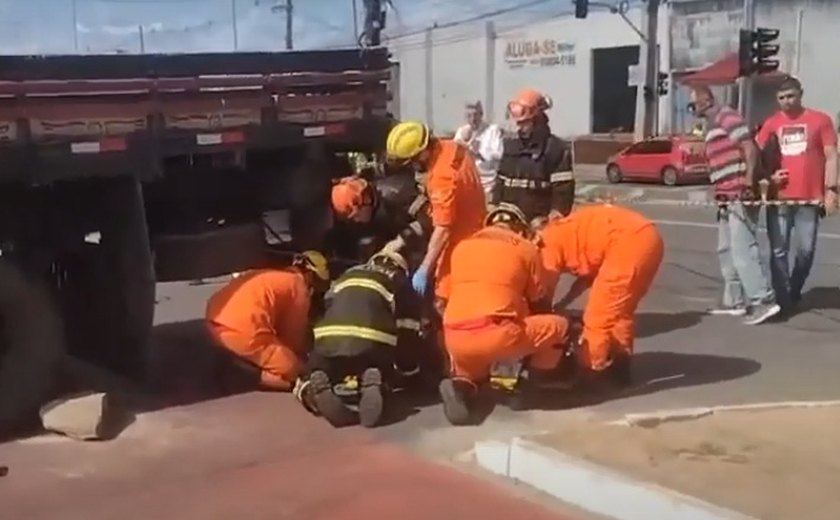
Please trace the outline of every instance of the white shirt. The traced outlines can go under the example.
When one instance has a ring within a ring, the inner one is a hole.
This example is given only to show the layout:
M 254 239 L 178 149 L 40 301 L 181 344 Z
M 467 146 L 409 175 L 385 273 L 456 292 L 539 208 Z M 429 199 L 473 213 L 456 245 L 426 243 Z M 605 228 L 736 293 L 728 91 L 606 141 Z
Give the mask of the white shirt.
M 472 132 L 470 139 L 465 138 L 470 134 L 471 129 L 469 125 L 464 125 L 457 130 L 454 139 L 466 145 L 474 155 L 476 167 L 479 174 L 481 183 L 489 200 L 496 177 L 499 164 L 503 151 L 503 134 L 501 129 L 498 125 L 482 123 L 480 127 Z

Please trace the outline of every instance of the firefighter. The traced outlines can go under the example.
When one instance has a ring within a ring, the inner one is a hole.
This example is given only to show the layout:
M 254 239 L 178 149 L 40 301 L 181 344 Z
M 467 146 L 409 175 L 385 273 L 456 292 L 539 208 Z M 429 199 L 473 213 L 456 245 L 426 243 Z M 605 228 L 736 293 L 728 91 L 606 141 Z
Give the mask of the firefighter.
M 634 316 L 637 306 L 650 287 L 661 263 L 664 249 L 662 239 L 654 223 L 635 211 L 607 204 L 578 208 L 566 218 L 551 220 L 540 230 L 541 251 L 550 286 L 554 287 L 561 273 L 571 273 L 576 279 L 566 295 L 557 303 L 556 308 L 564 308 L 591 287 L 583 316 L 583 331 L 577 360 L 590 375 L 601 372 L 613 365 L 611 372 L 617 382 L 626 385 L 630 383 L 630 359 L 634 345 Z
M 547 385 L 562 376 L 562 360 L 569 343 L 569 323 L 564 317 L 553 314 L 532 314 L 532 309 L 551 306 L 546 303 L 550 295 L 545 284 L 545 275 L 537 246 L 530 239 L 529 223 L 522 211 L 514 205 L 503 203 L 488 212 L 486 227 L 459 243 L 453 254 L 451 295 L 443 315 L 443 332 L 451 366 L 450 377 L 440 383 L 440 391 L 446 416 L 452 424 L 467 424 L 472 421 L 474 402 L 479 386 L 488 382 L 492 365 L 528 359 L 528 384 Z
M 574 200 L 575 183 L 572 168 L 571 145 L 551 133 L 547 111 L 553 105 L 550 97 L 526 88 L 508 103 L 508 115 L 517 125 L 517 135 L 505 139 L 492 199 L 492 203 L 507 202 L 517 205 L 529 220 L 541 215 L 553 217 L 566 215 L 571 211 Z
M 290 390 L 296 381 L 309 346 L 308 327 L 313 297 L 324 292 L 329 280 L 329 268 L 326 258 L 318 251 L 307 251 L 295 256 L 290 268 L 254 270 L 243 273 L 211 296 L 207 303 L 205 318 L 207 327 L 218 344 L 243 360 L 259 369 L 261 387 L 270 390 Z
M 337 220 L 361 223 L 368 223 L 372 218 L 376 200 L 376 189 L 365 179 L 360 177 L 352 176 L 342 178 L 335 182 L 331 191 L 331 203 L 334 215 Z
M 447 298 L 450 260 L 452 250 L 459 242 L 481 228 L 486 214 L 485 196 L 471 155 L 466 148 L 450 140 L 444 140 L 433 136 L 425 124 L 413 120 L 397 124 L 390 132 L 386 144 L 387 155 L 391 161 L 411 164 L 417 171 L 426 173 L 425 190 L 430 202 L 430 211 L 433 227 L 425 256 L 412 278 L 412 285 L 419 294 L 425 294 L 432 275 L 435 282 L 434 292 L 440 309 Z
M 336 427 L 355 423 L 355 415 L 334 391 L 334 386 L 349 376 L 356 376 L 359 386 L 358 419 L 365 428 L 375 426 L 380 420 L 390 391 L 399 381 L 400 376 L 415 374 L 419 369 L 417 355 L 422 348 L 419 315 L 421 303 L 409 284 L 409 264 L 400 254 L 392 252 L 380 252 L 371 257 L 367 263 L 350 269 L 338 278 L 326 296 L 327 306 L 324 316 L 314 327 L 314 346 L 307 365 L 309 390 L 315 410 Z

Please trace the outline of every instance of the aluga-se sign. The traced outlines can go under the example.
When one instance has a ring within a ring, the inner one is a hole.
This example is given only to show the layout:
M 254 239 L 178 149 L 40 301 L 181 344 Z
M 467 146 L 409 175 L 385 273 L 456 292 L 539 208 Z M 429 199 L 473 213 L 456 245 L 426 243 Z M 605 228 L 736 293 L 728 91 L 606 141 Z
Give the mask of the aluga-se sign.
M 552 39 L 535 40 L 526 39 L 524 40 L 514 40 L 506 43 L 504 58 L 510 68 L 521 68 L 526 66 L 537 67 L 564 66 L 572 66 L 576 65 L 575 44 L 562 42 Z

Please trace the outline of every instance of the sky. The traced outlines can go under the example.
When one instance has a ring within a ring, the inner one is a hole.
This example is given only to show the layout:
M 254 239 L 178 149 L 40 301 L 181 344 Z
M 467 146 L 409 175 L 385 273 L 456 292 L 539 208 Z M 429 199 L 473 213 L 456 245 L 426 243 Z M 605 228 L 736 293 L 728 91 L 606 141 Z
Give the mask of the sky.
M 282 50 L 285 42 L 285 12 L 273 12 L 272 6 L 285 4 L 285 0 L 0 0 L 0 54 L 71 54 L 129 52 L 141 52 L 141 31 L 144 52 L 226 52 L 231 51 Z M 520 0 L 392 0 L 397 12 L 389 14 L 386 35 L 397 36 L 436 24 L 446 24 L 502 9 L 517 8 L 495 18 L 501 22 L 537 20 L 547 15 L 571 10 L 571 0 L 534 1 Z M 295 0 L 293 12 L 293 41 L 296 49 L 325 48 L 350 45 L 354 42 L 353 0 Z M 233 32 L 234 7 L 236 14 L 236 39 Z M 361 0 L 357 0 L 361 26 Z M 517 9 L 522 4 L 539 4 Z M 479 27 L 478 23 L 464 25 Z

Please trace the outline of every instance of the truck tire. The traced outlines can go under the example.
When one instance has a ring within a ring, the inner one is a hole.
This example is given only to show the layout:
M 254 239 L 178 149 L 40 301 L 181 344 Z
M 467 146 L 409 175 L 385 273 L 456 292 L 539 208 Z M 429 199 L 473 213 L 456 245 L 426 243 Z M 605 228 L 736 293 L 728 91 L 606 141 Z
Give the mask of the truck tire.
M 69 330 L 70 352 L 97 365 L 138 382 L 143 382 L 149 360 L 148 351 L 154 315 L 155 301 L 155 278 L 141 187 L 137 179 L 125 177 L 105 180 L 97 188 L 97 199 L 103 210 L 99 219 L 100 240 L 98 244 L 86 245 L 86 251 L 67 265 L 67 282 L 63 291 L 65 314 Z
M 0 351 L 0 438 L 9 435 L 37 420 L 39 408 L 48 398 L 53 386 L 57 369 L 65 351 L 64 329 L 59 312 L 46 288 L 28 279 L 10 262 L 0 259 Z

